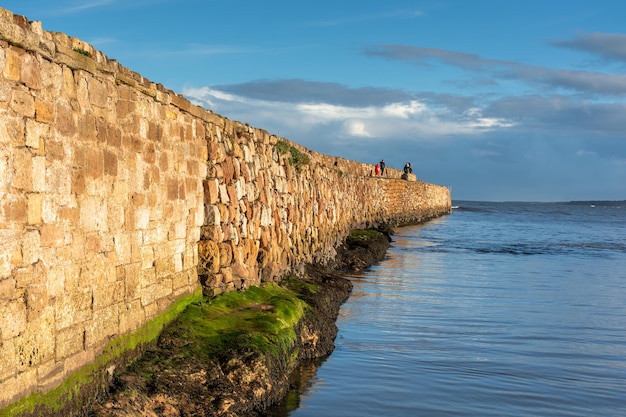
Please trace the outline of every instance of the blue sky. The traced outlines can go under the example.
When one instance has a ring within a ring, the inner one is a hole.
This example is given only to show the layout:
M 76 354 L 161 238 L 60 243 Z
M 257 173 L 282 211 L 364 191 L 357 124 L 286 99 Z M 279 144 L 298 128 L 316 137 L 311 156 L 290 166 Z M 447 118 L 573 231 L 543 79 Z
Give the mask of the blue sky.
M 320 152 L 369 163 L 385 159 L 388 165 L 399 168 L 411 161 L 419 179 L 452 187 L 453 199 L 509 201 L 626 200 L 626 2 L 622 0 L 426 0 L 422 1 L 318 0 L 314 2 L 213 0 L 4 0 L 0 6 L 42 23 L 45 30 L 63 32 L 88 42 L 123 65 L 221 115 L 261 128 Z

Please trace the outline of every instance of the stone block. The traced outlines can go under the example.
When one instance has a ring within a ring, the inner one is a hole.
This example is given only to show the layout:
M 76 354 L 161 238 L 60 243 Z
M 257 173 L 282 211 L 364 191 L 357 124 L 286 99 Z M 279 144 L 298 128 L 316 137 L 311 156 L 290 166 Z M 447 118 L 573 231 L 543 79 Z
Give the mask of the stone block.
M 87 347 L 93 347 L 97 348 L 101 346 L 113 337 L 119 334 L 119 329 L 118 325 L 119 321 L 119 307 L 117 303 L 100 309 L 94 310 L 92 319 L 86 327 L 85 343 Z
M 54 105 L 50 102 L 35 98 L 34 107 L 35 105 L 35 120 L 44 124 L 49 125 L 54 122 Z
M 86 231 L 105 231 L 107 228 L 107 211 L 106 200 L 100 197 L 94 196 L 85 196 L 79 199 L 80 215 L 80 226 Z
M 211 178 L 203 181 L 204 195 L 204 200 L 205 204 L 214 205 L 219 201 L 219 183 L 217 178 Z
M 117 176 L 118 170 L 118 160 L 117 155 L 113 152 L 106 150 L 104 152 L 104 174 L 109 175 L 114 177 Z
M 56 318 L 57 330 L 65 329 L 73 325 L 84 323 L 91 319 L 91 310 L 92 294 L 90 290 L 83 289 L 83 290 L 77 289 L 71 292 L 66 292 L 57 296 L 54 306 L 56 310 Z
M 19 148 L 12 151 L 13 160 L 12 169 L 13 167 L 12 178 L 12 186 L 19 189 L 29 192 L 33 191 L 32 180 L 32 171 L 33 173 L 32 162 L 33 156 L 27 148 Z
M 95 147 L 90 147 L 86 153 L 86 162 L 85 160 L 86 168 L 85 172 L 87 178 L 94 179 L 101 179 L 104 174 L 104 155 L 103 150 Z
M 26 330 L 27 318 L 27 313 L 25 300 L 21 297 L 16 299 L 6 300 L 0 303 L 0 317 L 2 317 L 3 322 L 1 335 L 4 340 L 16 337 Z M 14 293 L 14 297 L 20 295 L 19 293 Z
M 38 150 L 43 150 L 43 145 L 48 137 L 50 129 L 50 125 L 36 121 L 32 119 L 26 119 L 25 144 L 26 146 Z
M 27 206 L 27 202 L 21 199 L 14 201 L 4 201 L 2 205 L 5 221 L 12 223 L 26 223 L 28 218 Z
M 119 326 L 119 330 L 120 334 L 126 334 L 137 329 L 146 323 L 146 319 L 144 311 L 139 300 L 134 300 L 126 303 L 120 307 Z
M 221 219 L 222 217 L 220 213 L 219 207 L 215 205 L 205 205 L 204 212 L 204 225 L 209 226 L 219 226 L 221 223 Z
M 31 89 L 38 90 L 42 88 L 42 82 L 39 62 L 35 56 L 30 54 L 23 54 L 22 57 L 20 78 L 23 83 Z
M 127 264 L 131 262 L 131 243 L 130 236 L 125 233 L 120 231 L 115 234 L 113 238 L 115 255 L 117 255 L 116 261 L 117 265 Z
M 33 392 L 37 386 L 38 380 L 36 368 L 29 371 L 17 374 L 7 380 L 0 383 L 0 404 L 5 404 L 7 405 L 19 399 L 19 397 L 26 395 Z
M 20 372 L 24 372 L 37 367 L 40 364 L 54 359 L 55 334 L 54 317 L 53 309 L 47 308 L 45 312 L 35 319 L 30 322 L 28 327 L 25 332 L 15 339 L 16 360 L 16 364 Z
M 56 131 L 60 133 L 63 137 L 72 137 L 76 133 L 77 129 L 77 124 L 74 113 L 70 105 L 60 101 L 56 106 L 56 110 L 55 125 Z
M 46 164 L 45 157 L 40 156 L 32 158 L 32 190 L 36 192 L 42 192 L 46 191 Z
M 92 305 L 94 310 L 101 309 L 122 302 L 124 297 L 124 281 L 116 281 L 114 282 L 106 282 L 98 283 L 93 290 L 93 300 Z
M 31 230 L 24 233 L 22 239 L 21 244 L 22 256 L 24 264 L 34 264 L 40 260 L 41 256 L 41 251 L 40 236 L 39 231 L 35 230 Z
M 212 274 L 217 273 L 220 269 L 221 262 L 220 255 L 220 250 L 217 244 L 212 241 L 200 241 L 198 244 L 198 273 L 203 275 L 206 274 Z
M 4 54 L 4 64 L 2 74 L 5 79 L 12 81 L 19 81 L 21 74 L 21 60 L 17 49 L 11 48 L 3 48 Z
M 16 364 L 17 360 L 17 355 L 14 344 L 17 339 L 8 337 L 1 340 L 0 347 L 0 381 L 5 381 L 17 374 L 17 368 Z M 0 392 L 2 392 L 2 384 L 0 384 Z M 0 394 L 0 404 L 1 402 L 2 394 Z
M 164 258 L 156 259 L 155 263 L 157 280 L 160 280 L 166 277 L 175 273 L 174 260 L 174 256 L 170 256 Z
M 64 372 L 67 376 L 74 372 L 86 365 L 93 362 L 95 358 L 95 350 L 90 348 L 85 348 L 85 350 L 79 351 L 70 357 L 63 361 L 64 368 Z
M 70 357 L 80 351 L 84 350 L 85 338 L 85 331 L 83 327 L 84 326 L 76 325 L 56 332 L 55 339 L 56 352 L 55 353 L 57 361 Z

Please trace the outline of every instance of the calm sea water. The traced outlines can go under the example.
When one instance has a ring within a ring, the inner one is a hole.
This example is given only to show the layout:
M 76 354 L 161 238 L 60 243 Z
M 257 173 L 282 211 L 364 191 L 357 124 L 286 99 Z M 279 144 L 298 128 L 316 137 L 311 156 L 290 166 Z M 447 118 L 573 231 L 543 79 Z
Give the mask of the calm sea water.
M 294 417 L 317 416 L 365 417 L 396 416 L 626 416 L 626 206 L 615 204 L 498 203 L 454 202 L 460 206 L 450 215 L 419 226 L 397 229 L 385 260 L 354 279 L 354 291 L 340 312 L 336 350 L 321 364 L 307 364 L 300 376 L 304 387 L 301 395 L 290 395 L 287 409 L 275 410 L 273 415 Z

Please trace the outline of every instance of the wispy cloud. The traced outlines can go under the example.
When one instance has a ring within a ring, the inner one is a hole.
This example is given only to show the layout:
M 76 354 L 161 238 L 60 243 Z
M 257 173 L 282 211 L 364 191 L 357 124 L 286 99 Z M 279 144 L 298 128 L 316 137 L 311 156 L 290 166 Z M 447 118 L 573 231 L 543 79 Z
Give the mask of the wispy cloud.
M 489 59 L 474 54 L 430 48 L 400 45 L 378 45 L 380 46 L 365 48 L 364 53 L 369 56 L 376 56 L 391 60 L 404 61 L 416 64 L 428 65 L 443 64 L 469 71 L 482 74 L 486 74 L 494 79 L 518 81 L 533 85 L 541 84 L 543 88 L 564 89 L 584 93 L 618 97 L 626 97 L 626 74 L 620 73 L 604 73 L 600 72 L 554 69 L 509 61 Z M 607 47 L 604 53 L 615 57 L 620 56 L 622 48 L 626 57 L 626 45 L 618 46 L 618 42 L 613 42 L 611 47 Z
M 68 4 L 59 6 L 57 3 L 57 7 L 53 9 L 52 13 L 59 15 L 69 15 L 79 13 L 93 9 L 109 6 L 115 4 L 116 0 L 90 0 L 86 1 L 77 1 L 71 2 Z
M 585 52 L 607 61 L 614 61 L 626 63 L 626 34 L 618 33 L 582 32 L 578 32 L 573 39 L 565 40 L 556 40 L 552 41 L 553 46 L 572 49 Z
M 411 19 L 424 16 L 424 13 L 418 10 L 394 10 L 392 11 L 388 11 L 377 13 L 355 15 L 332 19 L 310 22 L 309 25 L 314 26 L 336 26 L 381 20 L 398 19 Z
M 329 103 L 356 107 L 374 105 L 385 105 L 390 103 L 410 101 L 414 97 L 409 93 L 403 90 L 372 87 L 351 88 L 339 83 L 309 81 L 301 79 L 263 79 L 237 84 L 212 86 L 218 90 L 223 90 L 246 97 L 267 101 L 277 101 L 293 103 Z
M 136 9 L 146 7 L 153 7 L 158 4 L 171 2 L 174 0 L 135 0 L 131 1 L 111 0 L 73 0 L 69 1 L 57 1 L 51 4 L 51 8 L 43 12 L 43 14 L 60 16 L 77 14 L 89 12 L 97 9 L 108 8 L 113 8 L 121 10 L 128 9 Z

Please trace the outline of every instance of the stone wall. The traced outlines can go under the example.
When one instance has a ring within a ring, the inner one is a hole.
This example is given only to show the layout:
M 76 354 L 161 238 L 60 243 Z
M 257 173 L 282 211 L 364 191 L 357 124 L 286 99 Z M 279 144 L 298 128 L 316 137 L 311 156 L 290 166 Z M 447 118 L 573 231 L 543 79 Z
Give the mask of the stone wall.
M 400 180 L 401 171 L 388 168 L 385 178 L 371 177 L 372 166 L 316 153 L 289 141 L 213 113 L 119 65 L 88 44 L 63 34 L 44 31 L 40 24 L 0 8 L 0 319 L 0 407 L 13 416 L 33 405 L 27 401 L 30 394 L 44 394 L 64 389 L 62 383 L 88 368 L 87 382 L 99 379 L 121 353 L 153 338 L 166 317 L 198 297 L 201 284 L 209 295 L 243 288 L 299 271 L 306 262 L 326 263 L 351 229 L 385 223 L 395 226 L 423 221 L 450 212 L 450 195 L 447 188 L 426 183 Z

